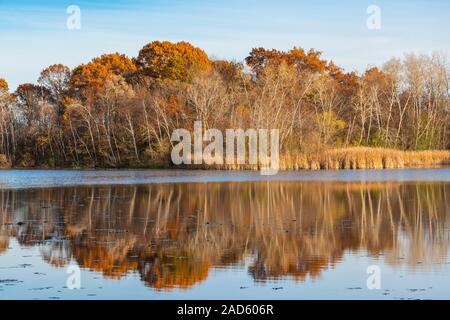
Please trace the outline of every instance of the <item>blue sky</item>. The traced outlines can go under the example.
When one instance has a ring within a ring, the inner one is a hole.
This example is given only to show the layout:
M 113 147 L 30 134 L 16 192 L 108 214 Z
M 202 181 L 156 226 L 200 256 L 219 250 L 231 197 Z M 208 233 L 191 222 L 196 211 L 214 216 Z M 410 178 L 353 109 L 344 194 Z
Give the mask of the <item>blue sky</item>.
M 433 50 L 442 50 L 450 52 L 450 0 L 379 0 L 315 0 L 189 0 L 134 0 L 60 1 L 0 0 L 0 77 L 6 78 L 13 90 L 19 83 L 36 81 L 41 70 L 50 64 L 61 63 L 73 67 L 103 53 L 118 51 L 134 57 L 142 46 L 156 39 L 173 41 L 186 40 L 202 48 L 212 57 L 239 60 L 244 59 L 252 47 L 260 46 L 285 50 L 295 46 L 323 50 L 323 55 L 349 71 L 355 70 L 360 71 L 369 65 L 379 65 L 393 56 L 401 56 L 405 52 L 429 52 Z M 69 5 L 78 5 L 81 10 L 81 29 L 69 31 L 66 26 L 67 15 L 66 10 Z M 381 30 L 369 30 L 366 26 L 368 15 L 365 9 L 373 4 L 381 8 Z

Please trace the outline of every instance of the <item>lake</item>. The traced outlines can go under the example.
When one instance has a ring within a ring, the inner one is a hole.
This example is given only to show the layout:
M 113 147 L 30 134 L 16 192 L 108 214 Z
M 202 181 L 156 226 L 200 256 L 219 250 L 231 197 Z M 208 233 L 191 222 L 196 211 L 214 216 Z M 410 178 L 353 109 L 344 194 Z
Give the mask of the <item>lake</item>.
M 262 176 L 257 172 L 157 170 L 0 170 L 0 299 L 448 299 L 450 295 L 450 168 L 433 169 L 280 172 L 277 176 Z M 78 281 L 70 281 L 75 274 Z

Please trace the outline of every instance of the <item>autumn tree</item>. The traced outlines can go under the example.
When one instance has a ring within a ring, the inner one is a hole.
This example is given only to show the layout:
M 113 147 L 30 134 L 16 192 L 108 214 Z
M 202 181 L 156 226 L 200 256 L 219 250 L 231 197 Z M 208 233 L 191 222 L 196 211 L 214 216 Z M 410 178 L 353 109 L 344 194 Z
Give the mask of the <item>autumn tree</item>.
M 132 59 L 128 58 L 126 55 L 115 52 L 117 53 L 105 54 L 92 60 L 92 63 L 96 63 L 104 66 L 114 74 L 116 75 L 120 75 L 125 77 L 131 73 L 136 72 L 136 67 Z
M 214 60 L 212 63 L 212 67 L 215 72 L 221 76 L 225 83 L 230 84 L 240 82 L 242 75 L 244 67 L 242 63 L 232 62 L 234 61 L 218 60 Z
M 24 122 L 26 126 L 33 127 L 43 121 L 48 115 L 43 114 L 41 109 L 46 99 L 50 93 L 46 88 L 36 85 L 29 83 L 19 85 L 14 94 L 15 98 L 16 105 Z
M 126 56 L 118 53 L 112 53 L 110 54 L 106 54 L 93 59 L 88 64 L 83 64 L 75 68 L 71 76 L 70 83 L 71 88 L 76 92 L 96 95 L 103 86 L 108 78 L 113 75 L 117 75 L 125 77 L 135 72 L 136 68 L 132 60 Z
M 62 117 L 64 113 L 64 109 L 63 98 L 67 93 L 69 89 L 69 84 L 71 72 L 69 67 L 65 66 L 61 64 L 55 64 L 46 68 L 42 71 L 38 80 L 38 84 L 42 87 L 46 89 L 49 94 L 47 98 L 49 98 L 49 102 L 54 106 L 57 118 L 58 124 L 59 126 L 61 123 Z
M 158 79 L 164 79 L 177 80 L 185 82 L 189 82 L 194 74 L 211 68 L 211 62 L 205 52 L 187 42 L 182 42 L 174 43 L 166 41 L 154 41 L 143 47 L 140 51 L 136 61 L 139 72 L 147 76 Z
M 226 128 L 229 122 L 230 113 L 233 109 L 231 105 L 233 103 L 232 95 L 226 93 L 227 87 L 222 76 L 217 72 L 215 71 L 211 73 L 202 73 L 193 78 L 192 84 L 187 91 L 187 96 L 189 100 L 189 104 L 193 107 L 196 115 L 196 120 L 202 121 L 205 128 Z
M 294 48 L 286 52 L 273 49 L 269 50 L 262 48 L 254 48 L 245 60 L 248 66 L 258 75 L 268 64 L 278 64 L 282 62 L 294 67 L 301 71 L 323 72 L 327 66 L 327 61 L 321 58 L 321 52 L 311 49 L 307 52 L 303 48 L 294 47 Z
M 111 71 L 107 67 L 100 64 L 90 62 L 92 63 L 84 64 L 79 66 L 74 69 L 71 77 L 70 84 L 71 88 L 77 93 L 86 95 L 90 93 L 95 95 L 101 88 L 104 84 L 107 78 L 112 75 Z
M 14 116 L 12 110 L 12 97 L 8 90 L 8 84 L 5 79 L 0 78 L 0 167 L 9 165 L 11 162 L 15 155 L 15 139 L 14 120 Z
M 16 127 L 21 133 L 17 138 L 18 148 L 21 148 L 21 152 L 22 160 L 27 164 L 35 164 L 45 157 L 47 152 L 54 157 L 55 155 L 52 143 L 52 127 L 55 122 L 56 114 L 54 108 L 49 102 L 50 91 L 43 87 L 28 83 L 19 85 L 14 94 L 15 100 L 15 110 L 17 119 Z
M 9 90 L 8 85 L 8 84 L 5 79 L 1 78 L 0 79 L 0 92 L 3 93 L 8 91 Z
M 38 80 L 38 84 L 47 89 L 54 100 L 57 101 L 63 98 L 63 96 L 69 88 L 69 84 L 71 72 L 69 67 L 65 66 L 61 64 L 55 64 L 46 68 L 42 71 Z

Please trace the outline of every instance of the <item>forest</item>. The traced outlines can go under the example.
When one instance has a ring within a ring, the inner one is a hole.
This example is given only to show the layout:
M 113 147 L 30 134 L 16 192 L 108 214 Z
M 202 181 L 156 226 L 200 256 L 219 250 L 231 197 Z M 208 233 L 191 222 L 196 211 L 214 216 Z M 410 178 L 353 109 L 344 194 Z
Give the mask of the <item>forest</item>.
M 260 48 L 254 48 L 243 63 L 211 59 L 203 50 L 185 42 L 153 41 L 142 48 L 135 58 L 118 53 L 105 54 L 73 69 L 61 64 L 55 64 L 43 69 L 36 83 L 20 84 L 14 92 L 9 91 L 7 80 L 0 78 L 0 167 L 146 168 L 153 167 L 171 167 L 172 132 L 178 128 L 192 129 L 194 121 L 200 120 L 205 128 L 280 129 L 281 168 L 298 169 L 380 168 L 440 164 L 450 161 L 450 70 L 445 53 L 418 54 L 409 52 L 400 58 L 393 58 L 380 66 L 370 66 L 362 73 L 350 72 L 323 58 L 320 51 L 295 47 L 288 51 Z

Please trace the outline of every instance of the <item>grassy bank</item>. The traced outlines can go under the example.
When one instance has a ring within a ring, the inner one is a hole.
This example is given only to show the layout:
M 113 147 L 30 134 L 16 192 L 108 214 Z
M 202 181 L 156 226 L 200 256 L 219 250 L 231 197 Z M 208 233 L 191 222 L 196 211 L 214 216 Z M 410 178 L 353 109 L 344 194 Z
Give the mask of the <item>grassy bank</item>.
M 350 169 L 379 169 L 402 168 L 417 168 L 436 167 L 446 165 L 450 165 L 450 150 L 403 151 L 393 149 L 362 147 L 353 147 L 349 148 L 331 149 L 318 152 L 290 154 L 280 154 L 280 170 L 327 170 Z M 85 169 L 109 169 L 113 168 L 120 169 L 203 169 L 232 170 L 259 170 L 261 167 L 254 165 L 225 165 L 221 166 L 213 165 L 203 165 L 175 166 L 171 163 L 169 154 L 164 162 L 142 164 L 138 166 L 102 167 L 75 167 L 71 166 L 61 167 L 38 166 L 34 167 L 24 167 L 22 166 L 14 168 L 29 168 L 52 169 L 60 168 Z M 0 168 L 6 169 L 11 167 L 9 162 L 4 159 L 0 156 Z

